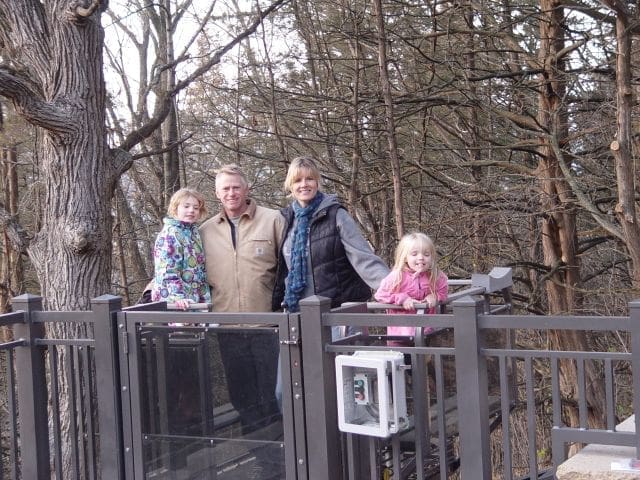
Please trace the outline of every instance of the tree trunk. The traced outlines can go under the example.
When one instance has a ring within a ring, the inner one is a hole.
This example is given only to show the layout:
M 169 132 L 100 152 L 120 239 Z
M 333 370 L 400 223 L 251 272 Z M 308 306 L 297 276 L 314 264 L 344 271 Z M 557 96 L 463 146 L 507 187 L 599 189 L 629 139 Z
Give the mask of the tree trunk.
M 21 72 L 0 69 L 0 93 L 12 99 L 17 111 L 37 127 L 36 149 L 39 160 L 39 177 L 42 184 L 42 209 L 40 213 L 40 227 L 30 244 L 28 251 L 39 281 L 46 308 L 53 310 L 87 310 L 91 299 L 110 291 L 111 265 L 111 199 L 115 181 L 125 163 L 117 164 L 119 157 L 112 157 L 106 142 L 105 127 L 105 88 L 102 65 L 103 33 L 98 12 L 90 13 L 65 1 L 29 2 L 19 3 L 0 0 L 0 11 L 13 11 L 16 20 L 24 23 L 13 25 L 16 32 L 28 32 L 32 37 L 22 45 L 22 56 L 17 60 L 27 67 Z M 63 468 L 67 473 L 71 462 L 69 387 L 66 377 L 61 375 L 59 389 L 60 413 L 62 428 Z M 80 324 L 56 323 L 48 327 L 50 335 L 55 338 L 83 338 L 86 329 Z M 60 369 L 64 371 L 67 360 L 64 349 L 58 349 L 56 353 Z
M 575 202 L 570 188 L 564 179 L 556 154 L 548 137 L 541 137 L 540 160 L 538 172 L 542 188 L 541 204 L 544 217 L 542 224 L 542 239 L 544 262 L 549 269 L 545 285 L 551 314 L 572 314 L 579 306 L 580 268 L 577 253 L 577 236 Z M 540 43 L 540 64 L 543 69 L 538 118 L 539 123 L 544 130 L 556 136 L 561 146 L 567 135 L 566 108 L 562 102 L 565 96 L 565 86 L 562 79 L 564 67 L 560 53 L 564 47 L 564 11 L 559 0 L 541 0 Z M 604 387 L 602 374 L 598 372 L 593 362 L 586 362 L 585 370 L 590 423 L 592 427 L 602 427 L 604 423 Z M 571 426 L 580 426 L 577 406 L 577 369 L 573 362 L 563 361 L 561 365 L 560 378 L 562 395 L 566 405 L 565 412 L 567 423 Z M 584 332 L 551 331 L 549 339 L 551 349 L 570 350 L 589 350 L 588 340 Z
M 114 258 L 117 262 L 117 271 L 119 278 L 119 285 L 113 290 L 123 297 L 126 306 L 136 303 L 152 275 L 145 270 L 145 261 L 141 252 L 131 210 L 123 191 L 119 185 L 116 190 L 114 202 L 115 220 L 113 231 Z M 146 256 L 151 255 L 147 249 Z
M 470 111 L 469 118 L 464 121 L 463 128 L 459 133 L 461 139 L 465 144 L 467 152 L 467 157 L 471 166 L 471 173 L 474 180 L 477 184 L 477 193 L 473 195 L 480 203 L 484 194 L 485 177 L 486 173 L 482 167 L 478 166 L 481 159 L 481 150 L 479 140 L 479 131 L 481 123 L 479 116 L 479 109 L 473 107 Z M 485 237 L 492 219 L 484 212 L 473 213 L 472 248 L 473 268 L 475 272 L 483 272 L 488 271 L 488 266 L 484 263 L 487 255 L 487 244 Z M 482 51 L 481 46 L 477 44 L 475 35 L 470 34 L 465 45 L 464 63 L 467 71 L 472 72 L 476 70 L 476 52 Z M 475 9 L 470 3 L 464 6 L 466 27 L 472 32 L 475 28 Z M 475 82 L 466 82 L 471 98 L 477 98 L 477 90 Z
M 351 101 L 351 114 L 350 118 L 352 131 L 351 139 L 353 152 L 351 156 L 351 175 L 348 202 L 354 209 L 357 204 L 359 195 L 359 183 L 360 167 L 362 160 L 362 137 L 361 116 L 360 99 L 361 93 L 360 89 L 362 49 L 360 35 L 360 21 L 358 17 L 352 14 L 349 18 L 351 28 L 353 31 L 353 38 L 349 43 L 353 58 L 352 94 Z
M 9 312 L 9 300 L 14 296 L 23 293 L 24 271 L 21 253 L 13 249 L 5 230 L 3 233 L 2 247 L 4 251 L 0 259 L 0 313 Z M 17 148 L 14 146 L 0 149 L 0 177 L 3 183 L 2 188 L 4 195 L 4 205 L 10 215 L 17 219 L 18 209 L 18 180 L 17 165 L 18 161 Z M 9 337 L 7 328 L 3 327 L 0 331 L 1 337 L 4 341 Z
M 394 113 L 394 106 L 388 70 L 387 57 L 387 44 L 385 24 L 381 0 L 373 0 L 373 9 L 377 22 L 377 28 L 379 75 L 381 90 L 385 105 L 385 126 L 389 151 L 388 152 L 391 167 L 393 183 L 394 205 L 394 218 L 396 226 L 396 233 L 398 238 L 402 237 L 404 233 L 404 222 L 402 196 L 402 187 L 400 161 L 398 151 Z
M 615 209 L 616 214 L 622 228 L 632 265 L 632 280 L 634 289 L 640 290 L 640 227 L 636 207 L 636 179 L 635 163 L 632 153 L 632 123 L 633 95 L 631 62 L 632 52 L 632 40 L 629 22 L 629 16 L 625 5 L 621 4 L 616 16 L 616 36 L 617 42 L 616 71 L 617 133 L 616 138 L 611 144 L 611 148 L 614 159 L 618 192 L 618 202 Z
M 163 133 L 163 146 L 168 149 L 163 155 L 164 174 L 163 185 L 163 194 L 165 201 L 165 207 L 167 207 L 171 196 L 181 187 L 178 148 L 178 123 L 175 99 L 172 99 L 168 115 L 162 127 Z M 162 59 L 165 65 L 171 65 L 172 67 L 165 69 L 161 77 L 161 87 L 163 93 L 173 91 L 176 82 L 175 77 L 175 56 L 173 38 L 173 29 L 172 25 L 174 21 L 172 10 L 171 0 L 164 0 L 163 8 L 159 9 L 162 28 L 158 29 L 160 48 Z

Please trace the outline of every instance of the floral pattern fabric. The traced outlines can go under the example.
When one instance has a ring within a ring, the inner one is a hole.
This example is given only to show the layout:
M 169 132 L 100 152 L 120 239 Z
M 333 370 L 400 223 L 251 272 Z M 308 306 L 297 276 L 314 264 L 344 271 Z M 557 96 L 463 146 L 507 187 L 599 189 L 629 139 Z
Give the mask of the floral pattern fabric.
M 173 304 L 176 300 L 190 300 L 196 303 L 211 303 L 211 297 L 205 269 L 205 256 L 202 242 L 197 224 L 184 222 L 171 218 L 165 218 L 163 228 L 157 237 L 154 248 L 154 283 L 152 291 L 152 301 L 166 301 Z

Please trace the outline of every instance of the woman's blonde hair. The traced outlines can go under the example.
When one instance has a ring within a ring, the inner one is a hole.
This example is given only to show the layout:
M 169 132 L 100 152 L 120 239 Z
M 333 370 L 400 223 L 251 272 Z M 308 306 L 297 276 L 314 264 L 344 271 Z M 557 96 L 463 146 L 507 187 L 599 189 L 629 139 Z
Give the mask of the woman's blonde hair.
M 429 282 L 432 292 L 436 292 L 436 282 L 440 272 L 437 263 L 437 254 L 434 242 L 430 237 L 423 233 L 419 232 L 414 232 L 403 235 L 396 248 L 395 259 L 393 269 L 395 276 L 392 283 L 392 290 L 398 288 L 402 279 L 402 273 L 407 267 L 407 258 L 412 250 L 416 249 L 421 251 L 430 253 L 431 257 L 431 264 L 427 272 L 429 276 Z
M 320 171 L 312 158 L 308 157 L 297 157 L 291 161 L 287 173 L 284 183 L 284 190 L 287 192 L 291 192 L 294 183 L 302 176 L 310 176 L 318 183 L 318 187 L 320 187 L 321 179 Z
M 206 216 L 207 212 L 204 196 L 199 192 L 193 189 L 189 188 L 181 188 L 173 194 L 169 202 L 167 211 L 168 215 L 175 218 L 177 215 L 177 210 L 178 206 L 182 200 L 188 197 L 193 197 L 198 201 L 200 209 L 200 215 L 199 220 Z

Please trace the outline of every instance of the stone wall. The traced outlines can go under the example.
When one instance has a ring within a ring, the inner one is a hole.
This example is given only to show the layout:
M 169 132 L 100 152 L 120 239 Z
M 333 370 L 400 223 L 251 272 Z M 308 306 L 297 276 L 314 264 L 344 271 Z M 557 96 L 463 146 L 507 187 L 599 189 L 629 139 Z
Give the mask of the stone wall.
M 628 471 L 612 470 L 612 462 L 617 462 L 627 464 L 629 460 L 636 457 L 636 447 L 626 447 L 594 444 L 590 444 L 558 467 L 556 473 L 556 479 L 561 480 L 640 480 L 640 471 Z M 635 421 L 633 415 L 618 425 L 616 431 L 635 431 Z

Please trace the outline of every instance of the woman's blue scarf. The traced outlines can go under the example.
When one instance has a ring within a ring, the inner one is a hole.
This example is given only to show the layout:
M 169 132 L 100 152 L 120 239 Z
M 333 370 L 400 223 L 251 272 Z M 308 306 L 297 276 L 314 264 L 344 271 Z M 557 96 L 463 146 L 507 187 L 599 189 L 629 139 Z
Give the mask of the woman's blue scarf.
M 310 218 L 322 200 L 323 196 L 319 191 L 312 201 L 305 207 L 300 206 L 298 202 L 294 201 L 292 205 L 294 212 L 296 223 L 293 233 L 291 255 L 290 267 L 287 278 L 284 302 L 289 312 L 299 312 L 299 300 L 306 287 L 307 265 L 307 248 Z

